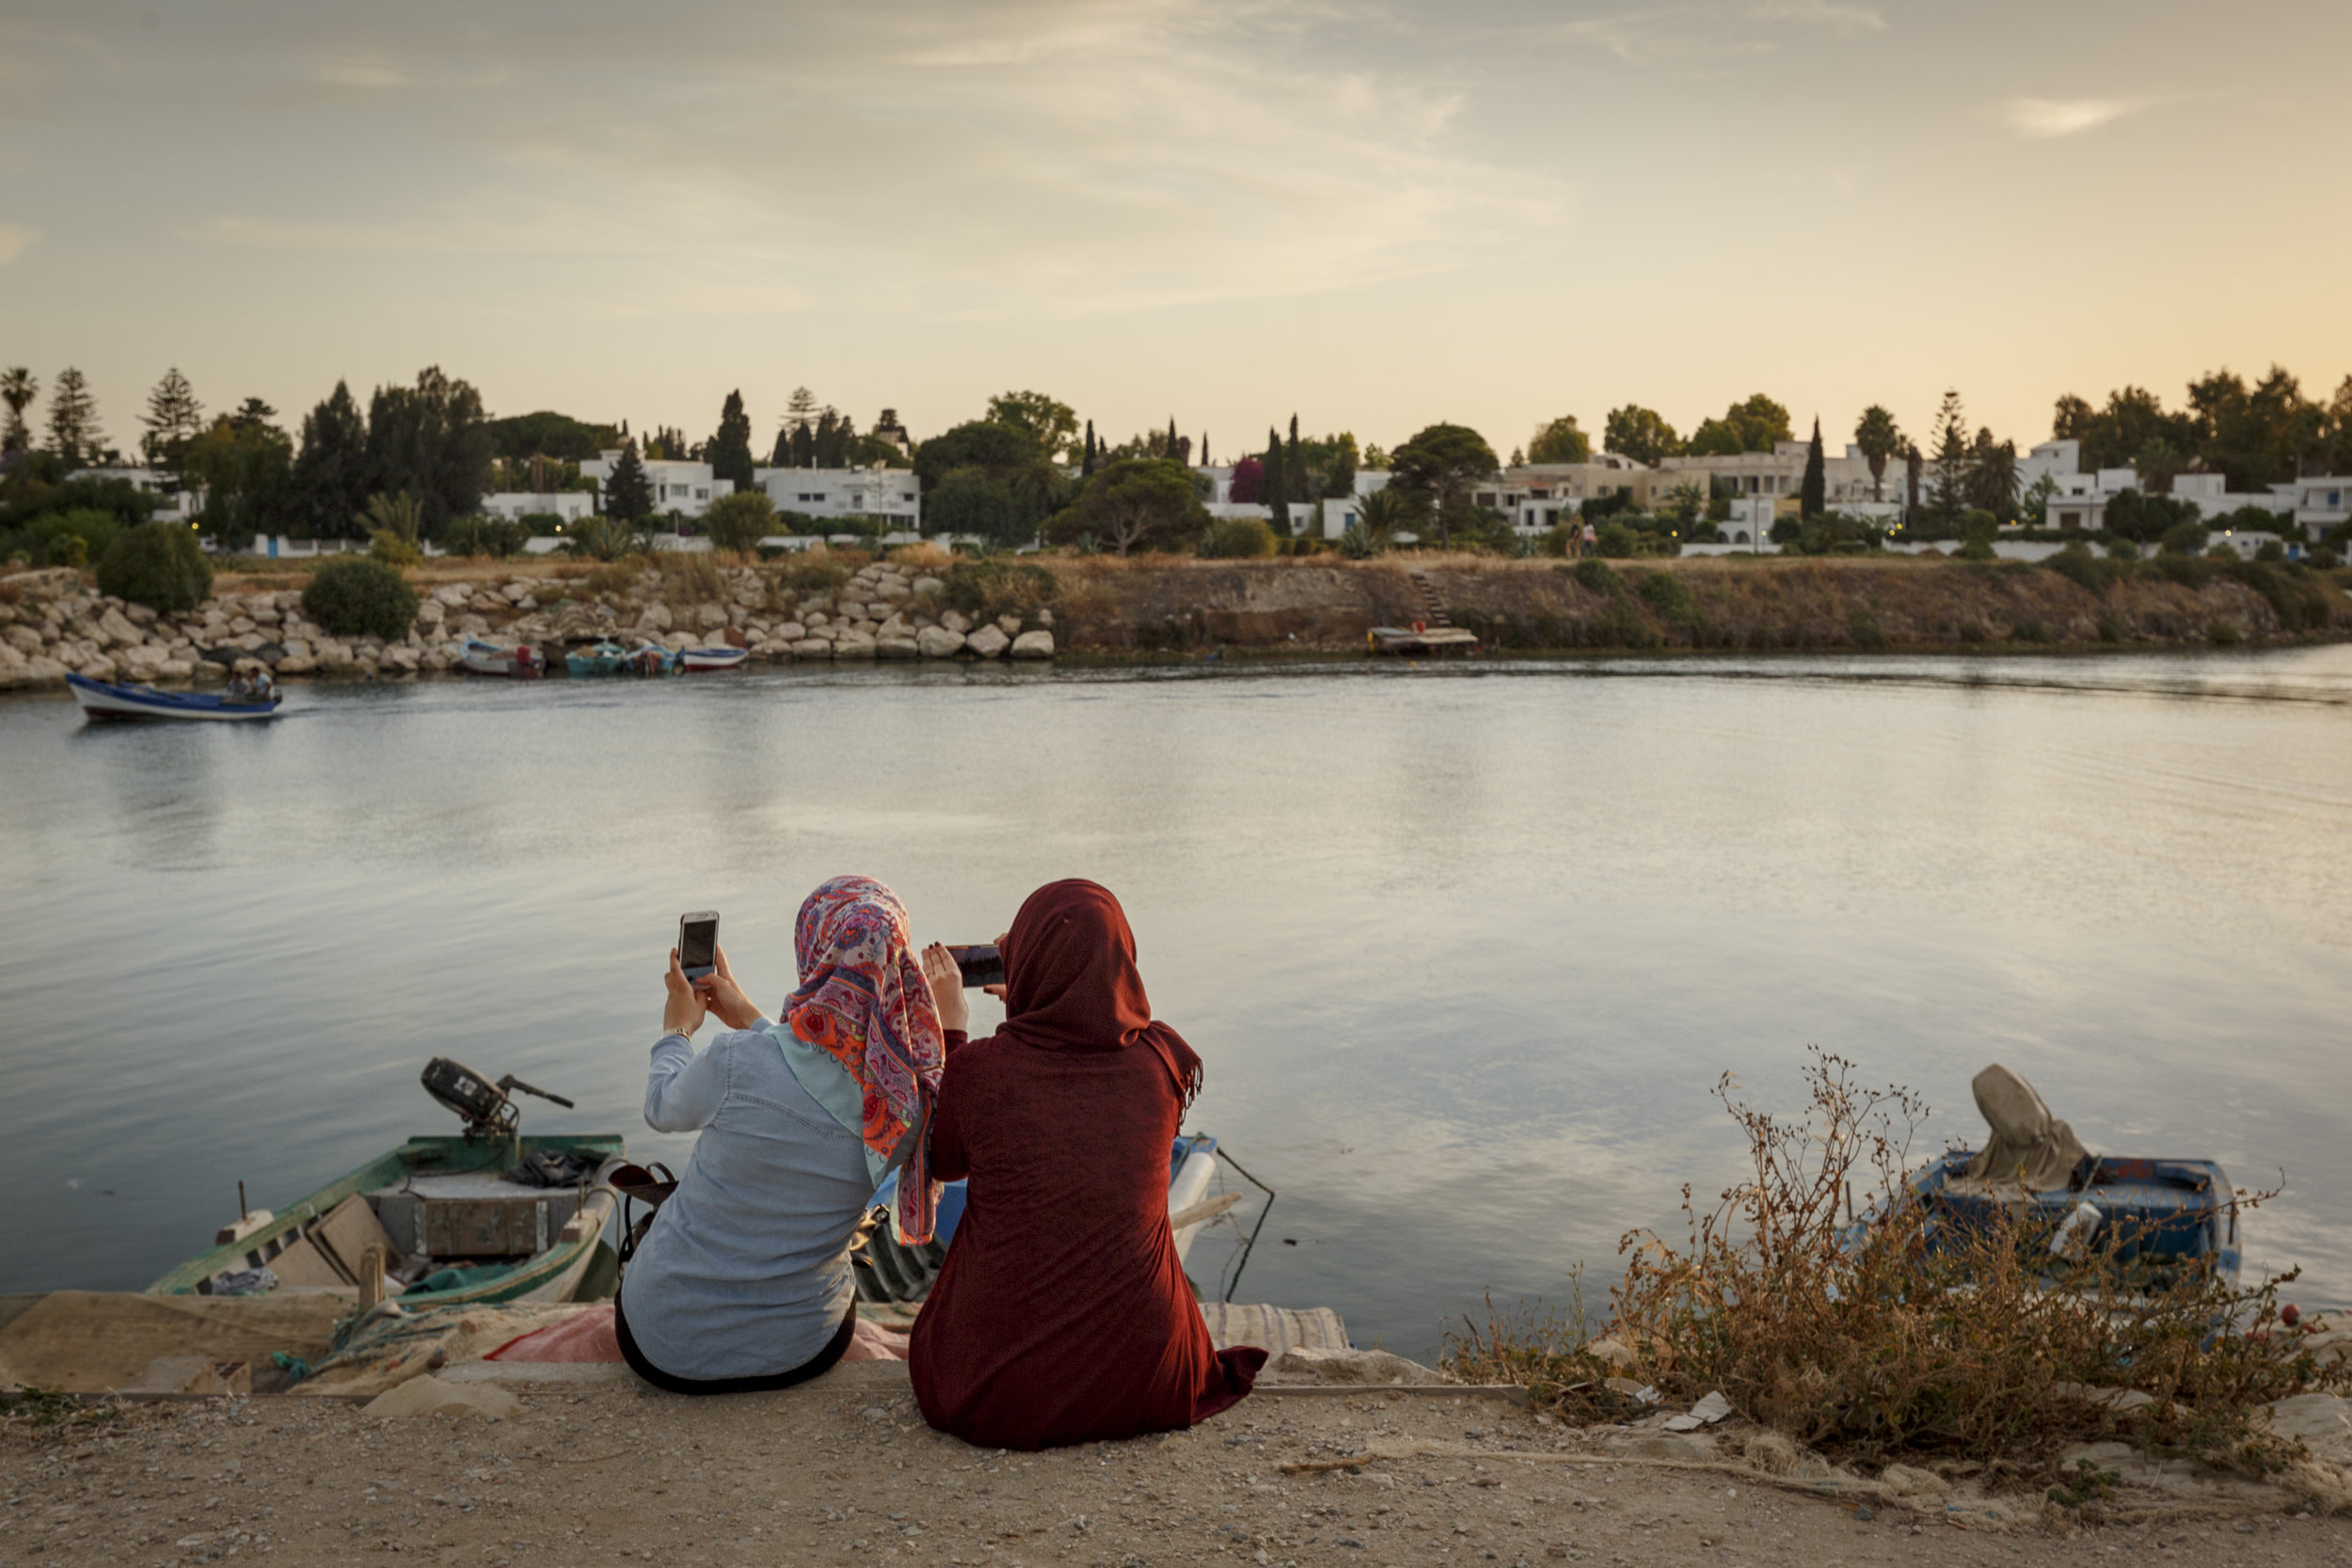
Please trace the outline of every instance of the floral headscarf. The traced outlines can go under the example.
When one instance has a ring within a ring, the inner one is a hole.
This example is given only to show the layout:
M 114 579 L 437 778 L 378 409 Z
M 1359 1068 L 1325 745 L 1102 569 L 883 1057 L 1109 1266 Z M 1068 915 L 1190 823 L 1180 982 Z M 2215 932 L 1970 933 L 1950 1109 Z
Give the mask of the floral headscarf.
M 862 1135 L 867 1148 L 900 1171 L 893 1214 L 898 1238 L 910 1245 L 931 1240 L 936 1192 L 929 1175 L 929 1123 L 945 1059 L 945 1039 L 931 993 L 912 945 L 905 910 L 889 889 L 868 878 L 847 876 L 827 880 L 803 902 L 795 926 L 796 957 L 801 984 L 787 1005 L 787 1019 L 796 1037 L 837 1060 L 863 1090 Z

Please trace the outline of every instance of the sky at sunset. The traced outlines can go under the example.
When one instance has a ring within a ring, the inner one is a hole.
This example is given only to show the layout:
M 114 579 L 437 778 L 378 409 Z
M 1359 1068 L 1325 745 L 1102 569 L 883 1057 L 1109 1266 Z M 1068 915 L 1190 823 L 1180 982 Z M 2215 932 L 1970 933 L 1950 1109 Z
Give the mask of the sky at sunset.
M 1438 419 L 1471 423 L 1505 452 L 1543 420 L 1641 402 L 1684 429 L 1760 389 L 1839 441 L 1873 400 L 1921 436 L 1947 384 L 1999 436 L 2043 439 L 2054 396 L 2138 382 L 2175 401 L 2195 372 L 2284 364 L 2322 399 L 2352 370 L 2352 202 L 2344 194 L 2352 7 L 2342 0 L 2113 0 L 1534 4 L 1524 0 L 802 5 L 152 0 L 0 0 L 0 364 L 87 372 L 111 440 L 129 449 L 146 388 L 176 363 L 213 410 L 260 394 L 292 424 L 342 376 L 360 393 L 433 362 L 473 382 L 498 415 L 544 408 L 707 435 L 728 388 L 742 388 L 763 444 L 797 384 L 867 422 L 892 404 L 919 437 L 976 414 L 993 390 L 1047 389 L 1116 438 L 1173 418 L 1230 457 L 1286 418 L 1390 445 Z

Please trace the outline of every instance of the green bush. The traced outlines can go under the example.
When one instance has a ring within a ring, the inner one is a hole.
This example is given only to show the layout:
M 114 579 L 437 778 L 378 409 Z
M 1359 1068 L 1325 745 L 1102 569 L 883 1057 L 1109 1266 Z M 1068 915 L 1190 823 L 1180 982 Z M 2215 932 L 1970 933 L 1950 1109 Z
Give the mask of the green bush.
M 506 559 L 521 552 L 532 531 L 528 519 L 509 519 L 480 515 L 452 519 L 444 532 L 440 546 L 450 555 Z
M 421 550 L 412 539 L 391 529 L 377 529 L 373 534 L 369 554 L 373 560 L 389 567 L 398 568 L 420 564 L 423 558 Z
M 43 565 L 82 567 L 93 561 L 103 560 L 123 531 L 123 524 L 114 513 L 93 508 L 78 508 L 35 515 L 22 530 L 35 560 Z
M 416 617 L 420 596 L 396 569 L 376 559 L 344 557 L 322 564 L 302 594 L 303 612 L 334 637 L 372 635 L 389 641 L 404 638 Z
M 629 552 L 637 537 L 627 521 L 607 515 L 592 515 L 571 524 L 564 536 L 568 546 L 574 554 L 603 562 L 612 562 Z
M 2165 551 L 2146 562 L 2143 569 L 2172 582 L 2193 589 L 2201 589 L 2214 579 L 2217 570 L 2216 563 L 2200 557 Z
M 1959 536 L 1964 543 L 1992 545 L 1997 538 L 1999 531 L 1999 520 L 1992 511 L 1979 508 L 1972 508 L 1963 514 L 1959 523 Z
M 735 491 L 712 502 L 702 518 L 704 529 L 717 549 L 747 554 L 756 549 L 761 540 L 776 531 L 776 512 L 771 500 L 762 490 Z
M 2117 579 L 2122 569 L 2114 561 L 2102 562 L 2094 557 L 2087 546 L 2078 543 L 2042 562 L 2044 567 L 2068 578 L 2093 594 L 2104 594 Z
M 1275 556 L 1280 548 L 1270 524 L 1264 518 L 1245 516 L 1221 519 L 1212 526 L 1202 546 L 1201 554 L 1222 559 L 1256 559 Z
M 1695 600 L 1689 587 L 1676 574 L 1661 571 L 1641 572 L 1631 578 L 1636 594 L 1662 620 L 1678 623 L 1686 621 L 1695 612 Z
M 98 564 L 97 578 L 102 592 L 164 613 L 177 613 L 195 609 L 210 593 L 214 574 L 190 528 L 156 520 L 121 533 Z
M 2285 561 L 2285 547 L 2281 541 L 2273 539 L 2259 546 L 2254 559 L 2259 562 L 2271 562 Z
M 2110 561 L 2121 562 L 2136 562 L 2140 559 L 2141 552 L 2136 543 L 2127 538 L 2116 537 L 2107 545 L 2107 556 Z
M 1623 591 L 1623 582 L 1616 571 L 1598 559 L 1588 557 L 1578 561 L 1572 567 L 1562 568 L 1581 586 L 1592 592 L 1612 595 Z
M 1639 546 L 1638 535 L 1624 524 L 1612 518 L 1601 523 L 1597 530 L 1596 550 L 1599 556 L 1614 559 L 1629 558 L 1637 553 Z
M 1359 522 L 1347 524 L 1339 544 L 1340 552 L 1346 558 L 1352 560 L 1366 560 L 1378 552 L 1381 543 Z
M 2205 549 L 2210 534 L 2204 524 L 2199 521 L 2189 520 L 2173 524 L 2162 532 L 2161 548 L 2164 553 L 2195 556 Z

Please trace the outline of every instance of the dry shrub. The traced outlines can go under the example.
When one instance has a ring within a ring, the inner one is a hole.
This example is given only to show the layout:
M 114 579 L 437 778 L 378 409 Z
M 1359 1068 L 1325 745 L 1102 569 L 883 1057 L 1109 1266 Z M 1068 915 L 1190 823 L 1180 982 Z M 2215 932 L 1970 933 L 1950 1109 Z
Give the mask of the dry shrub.
M 625 594 L 637 585 L 637 572 L 630 566 L 616 562 L 599 564 L 592 568 L 581 580 L 586 592 L 592 594 Z
M 2051 1253 L 2049 1225 L 2010 1205 L 1988 1204 L 1980 1224 L 1942 1222 L 1904 1181 L 1911 1145 L 1927 1109 L 1908 1089 L 1858 1089 L 1849 1061 L 1817 1050 L 1805 1072 L 1812 1103 L 1801 1117 L 1782 1117 L 1737 1098 L 1728 1073 L 1715 1090 L 1748 1139 L 1751 1175 L 1703 1212 L 1683 1189 L 1688 1235 L 1678 1245 L 1645 1230 L 1628 1233 L 1606 1338 L 1587 1338 L 1581 1309 L 1570 1318 L 1498 1318 L 1452 1339 L 1447 1366 L 1465 1378 L 1516 1382 L 1571 1418 L 1624 1413 L 1602 1380 L 1621 1373 L 1689 1402 L 1719 1388 L 1741 1413 L 1807 1447 L 1862 1461 L 1924 1454 L 1959 1459 L 2044 1461 L 2062 1443 L 2112 1436 L 2257 1471 L 2278 1467 L 2288 1452 L 2253 1419 L 2263 1402 L 2348 1382 L 2343 1365 L 2323 1370 L 2277 1322 L 2276 1293 L 2293 1273 L 2242 1289 L 2206 1270 L 2120 1261 L 2137 1251 L 2112 1220 L 2096 1250 L 2070 1263 Z M 2137 1390 L 2152 1402 L 2123 1412 L 2085 1390 Z M 1855 1225 L 1852 1187 L 1858 1180 L 1877 1199 Z M 2236 1194 L 2241 1212 L 2269 1194 Z
M 661 552 L 656 560 L 662 582 L 661 596 L 669 602 L 698 602 L 724 598 L 726 590 L 723 572 L 712 556 L 703 553 Z
M 956 558 L 952 550 L 941 545 L 927 542 L 922 544 L 904 546 L 891 551 L 888 558 L 891 563 L 911 573 L 940 574 L 954 564 Z

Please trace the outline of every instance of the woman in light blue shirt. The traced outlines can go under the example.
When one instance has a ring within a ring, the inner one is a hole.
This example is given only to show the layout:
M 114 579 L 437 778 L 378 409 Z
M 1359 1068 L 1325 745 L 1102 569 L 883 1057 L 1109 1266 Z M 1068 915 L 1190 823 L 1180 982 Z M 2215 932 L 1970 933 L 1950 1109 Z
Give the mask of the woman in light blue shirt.
M 787 1386 L 820 1373 L 841 1358 L 856 1333 L 855 1292 L 847 1246 L 883 1174 L 916 1155 L 947 1048 L 934 990 L 961 1001 L 956 962 L 936 943 L 916 961 L 899 901 L 882 885 L 858 877 L 826 882 L 804 903 L 795 928 L 801 983 L 778 1024 L 752 1006 L 721 953 L 714 974 L 692 985 L 671 954 L 662 1036 L 653 1048 L 644 1115 L 655 1131 L 699 1133 L 678 1182 L 628 1264 L 615 1308 L 615 1330 L 625 1359 L 644 1380 L 675 1392 L 735 1392 Z M 899 1232 L 928 1239 L 930 1183 L 921 1161 L 898 1184 L 918 1193 L 898 1209 Z M 708 1012 L 730 1027 L 697 1054 L 690 1040 Z

